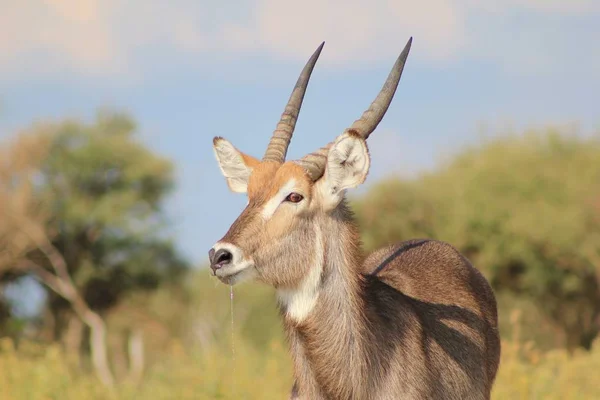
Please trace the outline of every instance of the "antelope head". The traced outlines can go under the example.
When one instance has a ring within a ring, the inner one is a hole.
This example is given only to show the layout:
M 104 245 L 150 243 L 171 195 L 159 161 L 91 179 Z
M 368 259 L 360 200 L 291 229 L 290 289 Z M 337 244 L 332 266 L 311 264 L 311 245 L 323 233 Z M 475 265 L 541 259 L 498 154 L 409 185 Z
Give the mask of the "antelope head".
M 412 42 L 411 38 L 400 55 L 379 94 L 362 116 L 332 142 L 299 160 L 285 161 L 286 155 L 310 76 L 324 44 L 320 45 L 304 67 L 261 161 L 240 151 L 224 138 L 215 137 L 213 141 L 216 159 L 231 191 L 248 194 L 248 204 L 223 238 L 210 249 L 209 256 L 212 271 L 222 282 L 233 285 L 243 280 L 254 278 L 282 290 L 293 290 L 308 279 L 318 279 L 312 267 L 319 256 L 323 254 L 325 227 L 328 221 L 336 217 L 335 209 L 344 206 L 345 191 L 364 183 L 369 169 L 370 161 L 366 140 L 382 119 L 392 100 L 401 76 Z

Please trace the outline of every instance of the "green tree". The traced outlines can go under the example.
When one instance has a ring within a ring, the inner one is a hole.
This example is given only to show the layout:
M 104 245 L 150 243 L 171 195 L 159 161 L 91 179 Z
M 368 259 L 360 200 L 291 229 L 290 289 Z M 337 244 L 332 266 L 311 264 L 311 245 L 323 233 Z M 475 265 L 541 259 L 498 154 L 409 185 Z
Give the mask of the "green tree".
M 33 273 L 50 289 L 44 326 L 52 328 L 51 337 L 55 340 L 62 340 L 72 353 L 78 353 L 82 349 L 85 325 L 91 330 L 90 344 L 94 363 L 101 363 L 101 379 L 111 385 L 112 379 L 107 368 L 105 345 L 106 330 L 103 318 L 129 294 L 136 291 L 147 292 L 167 283 L 174 284 L 184 275 L 188 265 L 164 233 L 169 225 L 162 209 L 163 200 L 173 187 L 173 168 L 169 161 L 155 154 L 138 142 L 133 121 L 127 115 L 100 113 L 93 124 L 69 121 L 32 127 L 29 137 L 46 139 L 44 150 L 38 157 L 30 157 L 28 151 L 13 152 L 13 165 L 8 165 L 3 192 L 10 201 L 11 208 L 4 208 L 7 222 L 0 229 L 0 239 L 4 238 L 3 265 L 4 276 L 10 271 L 14 274 Z M 20 159 L 33 163 L 25 179 L 17 179 Z M 24 180 L 22 197 L 16 196 L 12 186 Z
M 497 290 L 509 292 L 532 300 L 563 333 L 568 348 L 580 346 L 589 348 L 600 329 L 600 137 L 587 138 L 550 129 L 544 132 L 533 132 L 523 135 L 496 138 L 464 150 L 447 163 L 413 181 L 390 180 L 380 183 L 356 203 L 359 221 L 363 228 L 365 245 L 371 249 L 394 241 L 416 237 L 430 237 L 450 242 L 458 248 L 483 271 Z
M 186 263 L 177 253 L 172 243 L 161 234 L 169 228 L 162 209 L 162 202 L 173 186 L 173 173 L 172 164 L 140 144 L 135 136 L 135 123 L 125 115 L 100 113 L 95 124 L 87 125 L 77 122 L 65 122 L 46 128 L 54 131 L 52 147 L 42 169 L 42 195 L 49 197 L 57 232 L 53 243 L 65 257 L 71 274 L 90 306 L 96 310 L 105 311 L 114 306 L 126 292 L 136 289 L 153 289 L 163 282 L 178 279 L 186 268 Z M 60 304 L 55 304 L 55 312 L 60 310 Z

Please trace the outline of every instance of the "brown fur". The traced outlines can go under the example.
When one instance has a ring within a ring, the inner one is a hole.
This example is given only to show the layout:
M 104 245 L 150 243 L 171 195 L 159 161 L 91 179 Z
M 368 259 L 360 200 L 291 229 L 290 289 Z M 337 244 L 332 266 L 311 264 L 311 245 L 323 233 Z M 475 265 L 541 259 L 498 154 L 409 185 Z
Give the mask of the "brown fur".
M 231 227 L 221 241 L 235 244 L 241 248 L 255 260 L 258 279 L 276 288 L 294 287 L 303 277 L 312 263 L 310 252 L 293 257 L 289 254 L 298 244 L 314 242 L 314 233 L 310 218 L 291 218 L 287 210 L 280 210 L 268 221 L 263 221 L 259 214 L 266 202 L 274 196 L 282 186 L 292 178 L 296 179 L 303 194 L 309 199 L 313 189 L 313 184 L 308 178 L 302 168 L 292 163 L 287 163 L 282 166 L 273 162 L 264 162 L 257 165 L 253 170 L 248 187 L 248 205 Z
M 448 244 L 430 240 L 415 240 L 378 250 L 365 258 L 362 254 L 358 230 L 344 200 L 332 212 L 321 208 L 317 187 L 297 165 L 264 162 L 254 165 L 248 186 L 249 203 L 222 240 L 243 249 L 244 257 L 252 258 L 258 279 L 278 289 L 299 287 L 315 263 L 317 243 L 321 240 L 324 250 L 318 264 L 323 266 L 318 285 L 318 297 L 309 314 L 299 322 L 289 316 L 283 302 L 280 307 L 294 365 L 295 382 L 291 398 L 313 399 L 488 399 L 499 363 L 500 348 L 495 297 L 487 281 L 458 251 Z M 297 181 L 295 189 L 305 197 L 305 206 L 281 204 L 267 221 L 260 217 L 263 207 L 292 177 Z
M 500 350 L 495 299 L 491 289 L 481 274 L 451 246 L 442 242 L 428 240 L 410 241 L 376 251 L 361 263 L 358 236 L 349 211 L 343 205 L 337 212 L 335 234 L 330 235 L 330 249 L 352 249 L 348 265 L 338 266 L 328 264 L 323 277 L 322 296 L 309 318 L 298 325 L 285 318 L 285 327 L 294 361 L 296 398 L 309 399 L 323 398 L 334 399 L 488 399 L 498 366 Z M 377 267 L 396 252 L 396 256 L 379 271 Z

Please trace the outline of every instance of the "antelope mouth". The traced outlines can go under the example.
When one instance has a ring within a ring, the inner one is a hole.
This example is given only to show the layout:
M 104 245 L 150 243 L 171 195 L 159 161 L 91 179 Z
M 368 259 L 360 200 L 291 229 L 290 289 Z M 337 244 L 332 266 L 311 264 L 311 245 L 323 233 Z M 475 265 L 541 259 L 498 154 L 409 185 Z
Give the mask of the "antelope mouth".
M 234 285 L 242 281 L 249 280 L 255 275 L 255 271 L 253 263 L 246 263 L 243 265 L 238 267 L 230 268 L 225 267 L 218 270 L 213 274 L 223 283 L 229 285 Z
M 230 275 L 223 276 L 217 275 L 217 277 L 222 283 L 226 284 L 231 285 L 235 284 L 238 280 L 238 277 L 245 271 L 239 271 Z

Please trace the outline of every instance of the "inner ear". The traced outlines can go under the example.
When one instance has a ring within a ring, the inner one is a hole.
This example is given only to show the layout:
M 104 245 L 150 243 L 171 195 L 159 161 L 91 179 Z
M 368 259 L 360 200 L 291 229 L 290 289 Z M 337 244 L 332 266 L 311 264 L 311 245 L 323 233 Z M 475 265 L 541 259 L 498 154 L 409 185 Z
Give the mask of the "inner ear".
M 213 148 L 220 168 L 222 173 L 226 179 L 228 185 L 231 190 L 238 193 L 246 193 L 250 176 L 254 167 L 259 164 L 259 161 L 253 157 L 243 153 L 234 147 L 230 142 L 223 138 L 216 136 L 213 140 Z
M 364 182 L 368 173 L 370 165 L 370 158 L 368 148 L 364 139 L 358 135 L 352 132 L 346 132 L 337 138 L 328 153 L 327 166 L 324 176 L 333 194 L 347 189 L 356 187 Z

